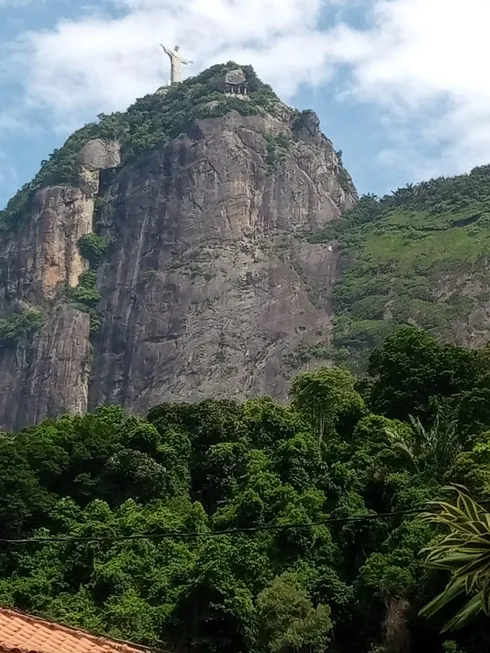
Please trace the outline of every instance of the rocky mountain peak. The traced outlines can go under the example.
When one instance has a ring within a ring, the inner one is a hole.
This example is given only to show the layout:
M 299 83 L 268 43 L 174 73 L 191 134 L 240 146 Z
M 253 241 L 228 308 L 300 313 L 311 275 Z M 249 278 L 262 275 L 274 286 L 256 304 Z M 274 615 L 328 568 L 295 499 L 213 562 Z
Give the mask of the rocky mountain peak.
M 338 252 L 330 245 L 308 243 L 303 234 L 326 225 L 357 201 L 356 191 L 331 142 L 320 131 L 318 117 L 312 112 L 300 112 L 282 103 L 270 87 L 260 81 L 251 67 L 231 63 L 211 68 L 181 84 L 142 98 L 125 112 L 99 116 L 98 122 L 84 126 L 44 163 L 33 181 L 17 194 L 0 217 L 4 235 L 0 257 L 0 422 L 7 428 L 17 428 L 63 411 L 78 413 L 103 402 L 120 404 L 139 413 L 164 400 L 193 401 L 208 397 L 287 396 L 291 376 L 308 360 L 309 347 L 323 348 L 325 362 L 331 333 L 330 291 L 336 276 Z

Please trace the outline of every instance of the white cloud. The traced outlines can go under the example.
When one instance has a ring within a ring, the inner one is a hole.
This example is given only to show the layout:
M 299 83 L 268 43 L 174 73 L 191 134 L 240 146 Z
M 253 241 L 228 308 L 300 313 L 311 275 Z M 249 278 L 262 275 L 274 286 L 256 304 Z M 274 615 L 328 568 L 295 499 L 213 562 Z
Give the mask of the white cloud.
M 118 19 L 101 14 L 78 20 L 62 21 L 51 31 L 25 33 L 16 45 L 16 52 L 10 54 L 9 69 L 14 59 L 16 68 L 24 71 L 26 92 L 30 101 L 44 106 L 55 113 L 58 119 L 77 118 L 76 114 L 120 109 L 142 94 L 153 91 L 168 80 L 168 62 L 160 50 L 159 42 L 173 45 L 180 42 L 183 50 L 197 64 L 188 72 L 195 72 L 214 63 L 232 58 L 257 65 L 263 75 L 274 83 L 279 92 L 290 97 L 303 81 L 313 80 L 318 82 L 326 77 L 326 41 L 318 26 L 321 11 L 327 2 L 323 0 L 114 0 L 122 14 Z M 342 0 L 331 0 L 336 4 L 342 4 Z
M 331 35 L 330 52 L 336 61 L 351 66 L 350 94 L 362 101 L 373 103 L 410 129 L 404 143 L 406 158 L 405 169 L 431 169 L 440 173 L 453 173 L 467 170 L 471 166 L 490 162 L 490 78 L 487 73 L 487 63 L 490 58 L 490 40 L 487 35 L 490 22 L 490 3 L 486 0 L 377 0 L 372 7 L 373 22 L 369 29 L 362 31 L 343 26 L 336 27 Z M 421 153 L 414 150 L 415 139 L 421 145 L 439 148 L 438 154 L 429 161 Z M 404 155 L 399 145 L 393 154 Z
M 45 0 L 0 0 L 0 7 L 5 6 L 12 6 L 16 8 L 25 6 L 27 4 L 34 1 L 38 2 L 42 2 Z
M 124 108 L 137 97 L 152 91 L 168 80 L 168 62 L 162 54 L 158 43 L 181 44 L 183 52 L 197 63 L 188 71 L 192 74 L 212 64 L 230 59 L 253 64 L 261 76 L 288 100 L 303 83 L 327 84 L 337 69 L 334 92 L 348 102 L 362 102 L 378 108 L 381 130 L 394 133 L 392 147 L 380 146 L 379 162 L 404 170 L 409 178 L 421 178 L 424 174 L 453 173 L 490 160 L 490 77 L 487 73 L 490 45 L 487 34 L 490 23 L 490 2 L 486 0 L 105 0 L 106 4 L 74 20 L 60 20 L 51 30 L 24 33 L 15 43 L 9 45 L 0 68 L 6 76 L 13 72 L 22 86 L 22 110 L 40 106 L 59 128 L 67 131 L 100 112 Z M 367 18 L 366 27 L 356 29 L 341 21 L 341 7 L 359 5 Z M 340 10 L 336 22 L 325 27 L 325 9 L 335 6 Z

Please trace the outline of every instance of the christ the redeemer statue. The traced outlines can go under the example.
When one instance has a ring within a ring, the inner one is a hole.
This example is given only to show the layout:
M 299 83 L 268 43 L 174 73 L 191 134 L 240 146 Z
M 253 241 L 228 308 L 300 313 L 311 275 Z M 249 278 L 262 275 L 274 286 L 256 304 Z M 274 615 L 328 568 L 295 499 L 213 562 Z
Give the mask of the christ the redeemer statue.
M 182 64 L 185 65 L 192 64 L 193 62 L 184 58 L 180 53 L 180 47 L 176 45 L 173 50 L 167 48 L 161 44 L 161 46 L 166 54 L 169 56 L 171 63 L 171 74 L 170 81 L 171 85 L 177 84 L 182 81 Z

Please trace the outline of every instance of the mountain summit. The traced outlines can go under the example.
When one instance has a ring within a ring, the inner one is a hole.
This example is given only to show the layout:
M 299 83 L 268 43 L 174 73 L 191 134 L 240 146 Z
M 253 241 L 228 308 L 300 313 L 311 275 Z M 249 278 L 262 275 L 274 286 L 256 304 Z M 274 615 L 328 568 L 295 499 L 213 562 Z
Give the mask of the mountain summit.
M 311 111 L 300 112 L 282 103 L 271 89 L 259 80 L 251 67 L 231 63 L 211 68 L 196 77 L 138 100 L 127 112 L 100 116 L 98 121 L 79 130 L 43 164 L 35 179 L 23 188 L 0 215 L 2 234 L 0 273 L 0 424 L 14 430 L 60 412 L 81 413 L 101 403 L 115 403 L 139 413 L 160 402 L 269 394 L 280 399 L 287 397 L 290 377 L 310 358 L 304 352 L 319 349 L 319 361 L 332 337 L 331 290 L 337 275 L 339 252 L 333 244 L 309 242 L 304 233 L 321 230 L 357 202 L 356 190 L 331 142 L 320 131 L 318 117 Z

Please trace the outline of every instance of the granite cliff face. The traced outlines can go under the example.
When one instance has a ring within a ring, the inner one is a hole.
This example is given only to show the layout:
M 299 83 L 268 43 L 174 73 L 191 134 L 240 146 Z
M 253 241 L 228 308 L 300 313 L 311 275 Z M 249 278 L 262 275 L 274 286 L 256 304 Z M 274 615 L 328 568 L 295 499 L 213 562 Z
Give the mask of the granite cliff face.
M 337 274 L 339 253 L 331 244 L 311 244 L 303 234 L 323 227 L 356 202 L 356 192 L 329 140 L 320 133 L 318 120 L 313 112 L 297 113 L 263 92 L 247 69 L 252 88 L 248 98 L 227 98 L 219 87 L 219 67 L 213 68 L 213 92 L 177 133 L 145 145 L 129 157 L 130 144 L 122 137 L 92 128 L 82 147 L 70 146 L 70 176 L 66 183 L 44 186 L 44 178 L 30 189 L 14 228 L 10 227 L 0 250 L 0 424 L 12 430 L 61 412 L 80 413 L 103 402 L 116 403 L 140 413 L 161 401 L 193 401 L 208 397 L 245 397 L 268 394 L 283 400 L 287 395 L 290 379 L 302 364 L 301 352 L 332 339 L 331 289 Z M 191 80 L 156 97 L 151 118 L 159 129 L 158 105 L 164 114 L 167 103 L 188 101 L 197 85 Z M 99 242 L 108 248 L 95 266 L 89 254 Z
M 0 309 L 3 321 L 15 325 L 15 319 L 35 312 L 43 317 L 42 329 L 30 330 L 29 322 L 12 334 L 3 334 L 0 350 L 0 419 L 4 428 L 17 428 L 63 411 L 81 413 L 87 408 L 91 353 L 90 332 L 90 316 L 67 301 L 64 289 L 77 287 L 81 276 L 89 266 L 80 253 L 79 242 L 82 237 L 92 232 L 95 200 L 98 190 L 99 173 L 102 168 L 119 164 L 120 160 L 117 143 L 90 141 L 80 152 L 77 163 L 79 178 L 79 186 L 55 186 L 43 188 L 34 194 L 30 212 L 24 224 L 2 243 L 0 251 Z

